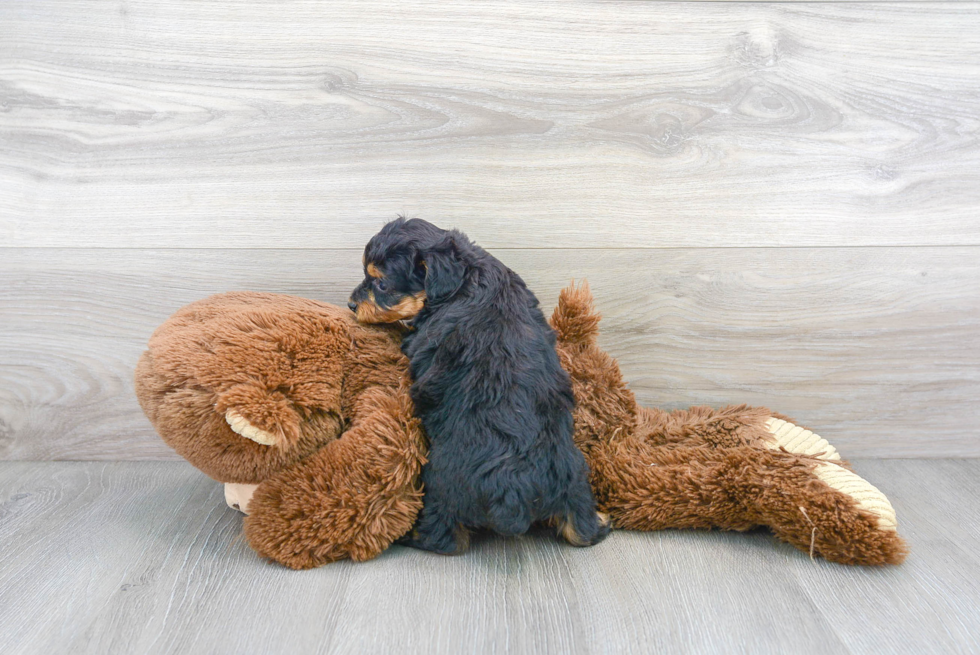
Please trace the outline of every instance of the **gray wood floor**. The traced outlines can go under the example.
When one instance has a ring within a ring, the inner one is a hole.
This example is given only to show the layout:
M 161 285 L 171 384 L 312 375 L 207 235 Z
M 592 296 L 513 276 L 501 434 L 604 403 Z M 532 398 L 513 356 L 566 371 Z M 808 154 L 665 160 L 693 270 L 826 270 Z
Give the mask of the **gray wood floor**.
M 240 539 L 241 516 L 224 507 L 220 486 L 185 464 L 168 462 L 3 462 L 0 467 L 0 641 L 6 654 L 63 653 L 557 653 L 748 652 L 771 653 L 947 653 L 980 651 L 980 460 L 860 460 L 855 467 L 890 496 L 913 551 L 904 566 L 883 569 L 853 568 L 816 561 L 759 531 L 746 534 L 709 532 L 614 533 L 604 544 L 589 550 L 571 549 L 540 533 L 515 540 L 484 538 L 465 557 L 445 558 L 396 547 L 368 564 L 339 563 L 299 573 L 260 561 Z

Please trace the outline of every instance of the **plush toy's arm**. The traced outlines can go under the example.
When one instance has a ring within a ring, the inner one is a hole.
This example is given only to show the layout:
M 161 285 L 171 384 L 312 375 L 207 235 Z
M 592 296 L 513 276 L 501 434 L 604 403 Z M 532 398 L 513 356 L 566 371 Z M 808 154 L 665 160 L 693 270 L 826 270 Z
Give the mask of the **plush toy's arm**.
M 252 496 L 244 523 L 245 534 L 252 547 L 260 554 L 295 569 L 306 569 L 348 557 L 357 561 L 373 558 L 410 529 L 422 504 L 422 494 L 417 485 L 418 475 L 425 460 L 425 445 L 420 425 L 413 415 L 406 383 L 400 388 L 375 387 L 364 392 L 358 399 L 351 425 L 341 438 L 332 442 L 310 457 L 262 482 Z

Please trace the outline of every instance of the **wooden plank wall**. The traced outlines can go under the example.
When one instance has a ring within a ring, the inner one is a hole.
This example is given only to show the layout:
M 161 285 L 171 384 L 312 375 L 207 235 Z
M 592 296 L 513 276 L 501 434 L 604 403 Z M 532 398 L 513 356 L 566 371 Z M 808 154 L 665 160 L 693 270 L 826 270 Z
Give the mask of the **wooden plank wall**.
M 768 405 L 808 423 L 850 456 L 980 456 L 980 11 L 977 3 L 732 3 L 535 0 L 454 3 L 405 0 L 310 2 L 7 0 L 0 4 L 0 459 L 174 459 L 155 435 L 132 397 L 131 370 L 152 329 L 181 305 L 213 292 L 235 289 L 277 290 L 341 303 L 359 278 L 360 247 L 384 221 L 401 212 L 463 229 L 523 275 L 548 307 L 570 278 L 589 278 L 605 317 L 603 339 L 644 403 L 667 407 L 738 402 Z

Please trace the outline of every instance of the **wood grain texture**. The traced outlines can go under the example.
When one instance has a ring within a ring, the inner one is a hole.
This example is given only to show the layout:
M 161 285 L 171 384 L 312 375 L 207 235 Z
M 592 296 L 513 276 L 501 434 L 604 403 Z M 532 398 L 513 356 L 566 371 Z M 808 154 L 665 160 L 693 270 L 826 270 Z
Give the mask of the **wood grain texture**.
M 814 560 L 760 531 L 746 533 L 671 531 L 656 533 L 617 532 L 595 549 L 573 549 L 542 532 L 515 539 L 483 536 L 464 557 L 447 558 L 396 547 L 368 563 L 341 562 L 311 571 L 296 572 L 260 561 L 240 538 L 241 516 L 224 506 L 220 487 L 184 463 L 0 463 L 0 540 L 5 546 L 0 578 L 0 640 L 6 653 L 286 653 L 649 653 L 653 652 L 854 653 L 968 653 L 980 648 L 979 523 L 954 519 L 976 513 L 980 460 L 856 461 L 857 469 L 889 493 L 913 552 L 904 566 L 882 569 L 847 567 Z
M 496 253 L 523 276 L 550 313 L 559 291 L 573 276 L 589 280 L 603 317 L 601 344 L 620 361 L 625 376 L 643 404 L 668 408 L 747 402 L 792 415 L 830 440 L 845 456 L 928 457 L 980 456 L 980 248 L 735 249 L 568 251 L 504 250 Z M 152 331 L 180 306 L 215 292 L 239 289 L 285 292 L 342 304 L 361 276 L 359 251 L 274 250 L 39 250 L 12 248 L 0 253 L 0 459 L 138 459 L 177 458 L 153 432 L 136 403 L 131 382 L 133 368 Z
M 384 220 L 401 211 L 459 226 L 490 247 L 641 247 L 980 244 L 980 16 L 974 3 L 683 3 L 547 0 L 467 2 L 384 0 L 313 2 L 6 0 L 0 8 L 0 242 L 7 246 L 180 247 L 360 247 Z

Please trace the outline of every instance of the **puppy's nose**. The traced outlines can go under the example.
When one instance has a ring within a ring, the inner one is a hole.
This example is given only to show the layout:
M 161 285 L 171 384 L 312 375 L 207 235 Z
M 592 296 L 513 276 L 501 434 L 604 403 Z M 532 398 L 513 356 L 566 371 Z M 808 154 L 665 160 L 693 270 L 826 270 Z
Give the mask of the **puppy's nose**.
M 358 307 L 357 303 L 353 301 L 348 301 L 348 306 L 351 311 L 356 313 Z

